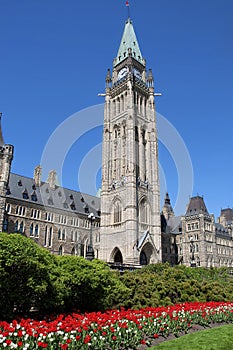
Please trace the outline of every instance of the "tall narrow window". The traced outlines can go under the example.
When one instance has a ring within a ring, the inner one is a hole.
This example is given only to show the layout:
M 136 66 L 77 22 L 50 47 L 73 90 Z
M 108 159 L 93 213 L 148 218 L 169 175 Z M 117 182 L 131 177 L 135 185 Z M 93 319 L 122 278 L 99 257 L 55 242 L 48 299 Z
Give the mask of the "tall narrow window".
M 59 229 L 58 232 L 58 240 L 61 240 L 61 229 Z
M 30 228 L 30 236 L 33 236 L 33 230 L 34 232 L 33 228 L 34 230 L 33 223 L 31 223 Z
M 7 232 L 8 230 L 8 219 L 6 218 L 4 218 L 3 227 L 3 232 Z
M 44 241 L 44 246 L 47 246 L 47 238 L 48 238 L 47 225 L 45 228 Z
M 15 223 L 14 232 L 18 232 L 18 219 Z
M 63 249 L 61 245 L 59 248 L 58 255 L 62 256 L 63 254 Z
M 120 201 L 116 201 L 118 202 L 115 202 L 114 207 L 114 223 L 120 223 L 122 219 L 122 210 Z
M 39 235 L 39 231 L 38 224 L 36 224 L 35 229 L 35 237 L 38 237 Z
M 19 232 L 22 233 L 23 233 L 24 229 L 24 225 L 23 220 L 20 224 Z
M 145 199 L 141 201 L 139 209 L 140 221 L 142 223 L 146 223 L 148 222 L 147 211 L 147 204 Z
M 52 245 L 52 235 L 53 231 L 52 227 L 50 227 L 49 232 L 49 247 L 53 246 Z

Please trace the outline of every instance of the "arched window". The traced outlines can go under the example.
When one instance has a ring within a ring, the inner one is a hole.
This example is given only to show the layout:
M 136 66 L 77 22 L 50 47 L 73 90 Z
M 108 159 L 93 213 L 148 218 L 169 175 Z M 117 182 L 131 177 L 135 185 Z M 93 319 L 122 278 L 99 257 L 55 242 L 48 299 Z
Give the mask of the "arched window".
M 65 229 L 63 229 L 62 234 L 62 240 L 65 241 L 66 235 Z
M 75 241 L 74 240 L 74 234 L 72 230 L 71 232 L 71 242 Z
M 139 207 L 139 220 L 141 224 L 147 224 L 148 226 L 149 222 L 149 209 L 148 204 L 146 200 L 147 199 L 144 199 L 140 202 Z
M 122 221 L 122 210 L 120 201 L 119 200 L 115 202 L 114 205 L 114 224 L 119 223 Z
M 73 256 L 76 255 L 75 252 L 75 248 L 73 247 L 71 251 L 71 255 Z

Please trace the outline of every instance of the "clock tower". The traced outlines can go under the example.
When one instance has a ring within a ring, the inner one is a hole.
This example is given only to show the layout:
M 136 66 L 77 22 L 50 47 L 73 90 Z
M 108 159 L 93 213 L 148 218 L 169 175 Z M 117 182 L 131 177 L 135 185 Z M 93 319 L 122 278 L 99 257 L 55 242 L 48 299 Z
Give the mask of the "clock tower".
M 158 146 L 154 97 L 154 81 L 151 69 L 147 71 L 145 61 L 142 56 L 131 19 L 129 18 L 126 22 L 117 56 L 114 60 L 112 73 L 108 70 L 106 82 L 104 121 L 102 155 L 102 181 L 101 202 L 100 259 L 117 264 L 142 265 L 161 261 L 161 236 L 160 213 L 160 191 L 158 173 Z

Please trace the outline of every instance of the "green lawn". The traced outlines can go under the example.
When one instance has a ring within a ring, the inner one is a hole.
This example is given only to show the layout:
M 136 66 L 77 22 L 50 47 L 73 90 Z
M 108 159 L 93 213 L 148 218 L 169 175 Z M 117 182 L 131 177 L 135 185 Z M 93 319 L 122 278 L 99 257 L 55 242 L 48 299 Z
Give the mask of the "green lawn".
M 167 341 L 156 346 L 150 348 L 150 350 L 157 350 L 161 349 L 166 350 L 166 349 L 173 350 L 233 350 L 233 324 L 222 326 L 219 327 L 197 332 L 196 333 L 188 334 L 182 337 L 169 341 Z

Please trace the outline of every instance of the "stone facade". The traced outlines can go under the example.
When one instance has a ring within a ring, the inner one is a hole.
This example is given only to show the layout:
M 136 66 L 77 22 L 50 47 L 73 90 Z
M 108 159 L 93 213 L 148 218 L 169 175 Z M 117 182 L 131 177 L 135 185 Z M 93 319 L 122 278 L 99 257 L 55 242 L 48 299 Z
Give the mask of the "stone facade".
M 60 255 L 75 255 L 86 256 L 86 252 L 90 241 L 90 236 L 91 230 L 93 235 L 95 257 L 99 258 L 99 248 L 100 236 L 99 232 L 100 220 L 100 198 L 87 195 L 55 185 L 53 180 L 52 183 L 44 182 L 38 182 L 36 177 L 32 178 L 28 178 L 17 174 L 10 173 L 9 180 L 6 191 L 1 197 L 5 204 L 2 213 L 3 218 L 2 222 L 2 231 L 12 233 L 17 232 L 26 236 L 34 240 L 41 246 L 45 247 L 52 253 Z M 92 212 L 96 219 L 90 223 L 89 216 Z M 38 166 L 34 173 L 38 175 Z M 53 170 L 53 177 L 56 176 Z
M 106 89 L 103 140 L 102 165 L 101 219 L 101 260 L 136 265 L 161 261 L 161 241 L 159 195 L 157 130 L 155 113 L 153 75 L 151 71 L 146 71 L 145 61 L 142 57 L 130 18 L 126 23 L 121 43 L 117 57 L 114 61 L 112 76 L 108 70 L 106 81 Z

